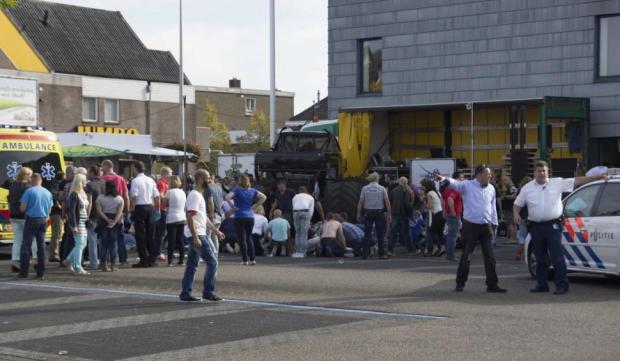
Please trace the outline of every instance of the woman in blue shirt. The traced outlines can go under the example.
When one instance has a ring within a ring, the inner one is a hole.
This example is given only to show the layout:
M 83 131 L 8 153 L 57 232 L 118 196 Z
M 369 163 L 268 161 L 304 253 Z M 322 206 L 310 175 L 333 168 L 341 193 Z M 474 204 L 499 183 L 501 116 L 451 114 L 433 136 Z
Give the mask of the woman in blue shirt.
M 255 265 L 255 255 L 252 237 L 252 231 L 254 223 L 254 215 L 252 208 L 252 204 L 262 204 L 266 200 L 266 196 L 252 187 L 248 176 L 244 174 L 240 176 L 239 182 L 237 187 L 233 188 L 231 192 L 226 195 L 226 201 L 235 209 L 234 218 L 234 224 L 237 236 L 237 240 L 240 246 L 242 255 L 242 265 Z

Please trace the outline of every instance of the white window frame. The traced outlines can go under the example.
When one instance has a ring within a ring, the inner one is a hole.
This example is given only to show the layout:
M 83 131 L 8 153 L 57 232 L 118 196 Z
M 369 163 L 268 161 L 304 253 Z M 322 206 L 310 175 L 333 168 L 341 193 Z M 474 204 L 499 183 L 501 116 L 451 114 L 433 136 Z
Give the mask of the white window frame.
M 250 116 L 254 114 L 254 110 L 256 109 L 257 101 L 256 103 L 256 98 L 245 98 L 245 114 L 246 116 Z M 253 107 L 248 107 L 248 104 L 250 101 L 253 102 Z
M 82 100 L 82 122 L 85 123 L 97 123 L 98 121 L 98 103 L 97 98 L 93 97 L 83 97 Z M 94 102 L 94 107 L 95 111 L 94 112 L 95 116 L 94 118 L 96 119 L 89 119 L 84 117 L 84 104 L 86 99 L 92 99 Z
M 104 123 L 107 124 L 120 124 L 120 104 L 119 99 L 104 99 Z M 116 120 L 111 120 L 107 118 L 107 111 L 106 106 L 108 101 L 112 101 L 116 102 Z

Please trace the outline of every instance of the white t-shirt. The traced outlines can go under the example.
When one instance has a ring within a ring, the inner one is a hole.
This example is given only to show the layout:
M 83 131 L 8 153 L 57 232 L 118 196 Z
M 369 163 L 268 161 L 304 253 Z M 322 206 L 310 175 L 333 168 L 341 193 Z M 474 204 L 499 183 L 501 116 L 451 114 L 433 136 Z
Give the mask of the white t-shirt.
M 168 202 L 168 211 L 166 219 L 166 224 L 185 221 L 186 217 L 185 210 L 186 199 L 186 195 L 184 191 L 178 188 L 169 189 L 166 195 Z
M 557 219 L 563 214 L 562 197 L 562 192 L 572 192 L 574 188 L 574 178 L 562 179 L 564 178 L 550 178 L 544 185 L 538 184 L 535 180 L 531 181 L 524 186 L 515 200 L 514 204 L 520 207 L 527 205 L 528 213 L 528 220 L 535 222 L 545 222 Z
M 187 198 L 185 207 L 187 212 L 192 211 L 196 212 L 193 217 L 193 221 L 195 230 L 198 236 L 206 236 L 206 219 L 207 221 L 206 204 L 204 198 L 201 193 L 193 189 L 189 194 Z M 184 233 L 185 237 L 193 237 L 187 224 L 184 229 Z
M 442 211 L 443 210 L 440 197 L 438 193 L 434 191 L 432 191 L 428 192 L 428 194 L 431 198 L 432 202 L 431 206 L 432 206 L 430 210 L 431 210 L 432 214 L 435 214 Z
M 292 202 L 294 212 L 295 211 L 303 210 L 307 210 L 310 215 L 312 215 L 314 211 L 314 199 L 311 195 L 304 193 L 299 193 L 293 197 Z
M 154 205 L 154 198 L 159 197 L 159 192 L 157 189 L 155 181 L 152 178 L 148 177 L 141 172 L 137 177 L 132 180 L 131 184 L 130 197 L 132 198 L 136 198 L 135 203 L 137 205 Z
M 261 235 L 263 235 L 266 229 L 268 223 L 268 219 L 264 216 L 259 214 L 254 214 L 254 224 L 252 232 L 252 234 Z

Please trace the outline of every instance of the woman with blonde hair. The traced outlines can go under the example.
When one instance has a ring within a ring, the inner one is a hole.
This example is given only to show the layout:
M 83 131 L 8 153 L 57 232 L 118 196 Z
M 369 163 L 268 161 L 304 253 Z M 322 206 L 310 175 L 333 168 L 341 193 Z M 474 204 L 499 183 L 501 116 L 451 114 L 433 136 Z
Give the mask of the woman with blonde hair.
M 234 220 L 235 230 L 237 235 L 237 239 L 240 245 L 242 256 L 242 265 L 255 265 L 255 251 L 252 236 L 252 232 L 254 224 L 254 213 L 252 209 L 253 204 L 257 204 L 262 205 L 267 198 L 264 194 L 251 187 L 250 178 L 244 174 L 240 176 L 238 185 L 231 192 L 227 194 L 225 198 L 231 207 L 235 209 Z
M 20 269 L 20 255 L 23 238 L 25 219 L 25 213 L 20 210 L 20 200 L 23 194 L 30 186 L 31 178 L 33 173 L 32 169 L 23 166 L 19 171 L 14 182 L 12 182 L 9 188 L 8 198 L 10 217 L 10 221 L 14 238 L 11 255 L 11 270 L 18 273 Z M 36 242 L 33 242 L 31 250 L 33 255 L 37 255 L 37 247 Z
M 63 263 L 68 269 L 76 274 L 83 275 L 90 274 L 84 270 L 82 266 L 82 255 L 86 246 L 87 238 L 86 222 L 89 214 L 91 205 L 88 200 L 88 197 L 84 190 L 86 183 L 86 177 L 80 173 L 76 173 L 72 182 L 70 190 L 69 203 L 67 214 L 69 228 L 73 233 L 75 244 L 72 250 Z

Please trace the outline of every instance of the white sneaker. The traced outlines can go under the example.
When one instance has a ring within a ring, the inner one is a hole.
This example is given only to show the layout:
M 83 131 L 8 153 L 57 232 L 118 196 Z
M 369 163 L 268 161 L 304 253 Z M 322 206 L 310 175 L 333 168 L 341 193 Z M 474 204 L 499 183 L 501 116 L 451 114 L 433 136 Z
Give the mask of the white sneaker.
M 292 254 L 292 258 L 304 258 L 304 254 L 300 252 L 296 252 Z
M 75 271 L 77 275 L 89 275 L 91 274 L 83 269 L 85 268 L 81 268 L 81 267 L 77 269 L 75 270 L 77 271 Z
M 235 252 L 232 246 L 231 246 L 228 242 L 225 246 L 226 251 L 231 254 L 234 254 Z

